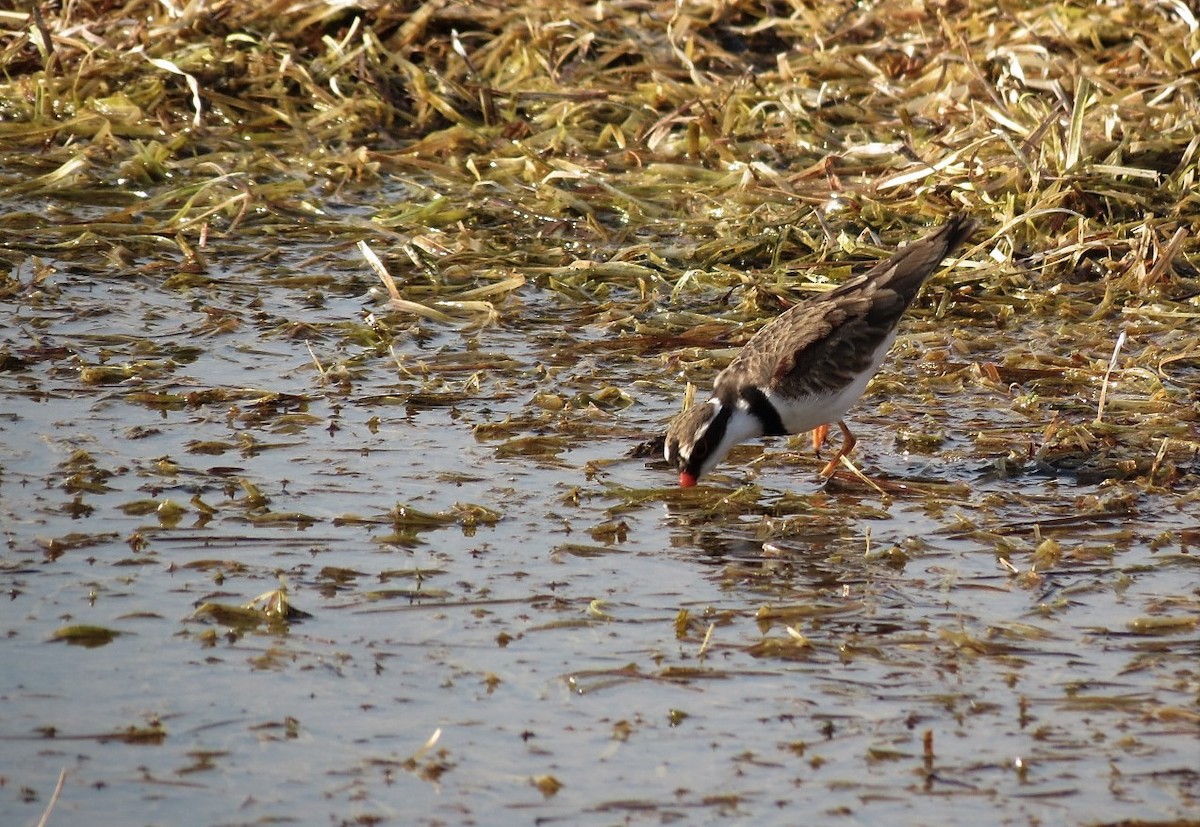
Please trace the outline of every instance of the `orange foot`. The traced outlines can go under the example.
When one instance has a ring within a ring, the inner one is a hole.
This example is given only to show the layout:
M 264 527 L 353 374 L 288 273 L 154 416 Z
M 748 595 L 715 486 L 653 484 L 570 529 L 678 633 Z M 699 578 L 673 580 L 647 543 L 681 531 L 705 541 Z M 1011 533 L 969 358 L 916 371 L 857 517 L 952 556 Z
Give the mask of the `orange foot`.
M 857 440 L 843 420 L 839 420 L 837 424 L 844 437 L 844 442 L 832 459 L 825 465 L 820 474 L 824 479 L 832 476 L 841 458 L 850 452 L 856 444 Z M 814 446 L 819 448 L 817 435 L 820 431 L 822 443 L 828 431 L 828 425 L 823 425 L 813 431 Z
M 811 431 L 812 437 L 812 443 L 814 452 L 819 452 L 825 441 L 828 435 L 829 429 L 829 424 L 823 424 L 818 426 Z

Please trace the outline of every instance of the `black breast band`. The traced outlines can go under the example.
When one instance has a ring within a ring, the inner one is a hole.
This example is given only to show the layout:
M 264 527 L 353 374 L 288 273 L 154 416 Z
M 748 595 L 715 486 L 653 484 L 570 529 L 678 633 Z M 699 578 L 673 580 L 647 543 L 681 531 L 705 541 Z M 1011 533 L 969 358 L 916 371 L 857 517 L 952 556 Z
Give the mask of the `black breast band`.
M 756 387 L 750 386 L 741 389 L 739 394 L 749 407 L 750 412 L 760 420 L 766 436 L 783 436 L 789 433 L 784 427 L 779 413 L 763 391 Z

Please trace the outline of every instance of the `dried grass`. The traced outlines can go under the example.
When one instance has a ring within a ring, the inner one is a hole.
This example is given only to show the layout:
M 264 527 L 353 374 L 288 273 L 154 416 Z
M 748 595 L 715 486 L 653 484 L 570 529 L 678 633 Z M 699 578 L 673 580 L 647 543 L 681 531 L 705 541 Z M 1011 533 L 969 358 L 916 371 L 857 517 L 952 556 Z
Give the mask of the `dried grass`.
M 240 175 L 254 204 L 257 186 L 275 179 L 316 179 L 332 189 L 394 176 L 437 191 L 450 205 L 385 221 L 428 229 L 526 217 L 526 224 L 562 221 L 581 237 L 605 242 L 636 222 L 640 231 L 689 239 L 730 238 L 796 221 L 810 224 L 809 208 L 836 202 L 851 216 L 885 227 L 897 218 L 926 221 L 954 206 L 993 217 L 1000 257 L 1034 246 L 1059 271 L 1106 252 L 1120 271 L 1162 278 L 1159 252 L 1187 253 L 1186 242 L 1170 243 L 1187 222 L 1197 163 L 1196 20 L 1184 4 L 1164 2 L 1145 10 L 1122 4 L 1095 15 L 1092 3 L 1031 3 L 991 10 L 953 2 L 882 6 L 716 3 L 521 4 L 432 2 L 412 4 L 302 2 L 174 4 L 135 0 L 124 4 L 74 2 L 40 15 L 4 14 L 6 82 L 0 86 L 9 196 L 205 178 L 219 193 L 158 186 L 156 206 L 198 217 L 208 208 L 232 221 L 242 205 L 215 183 Z M 1128 238 L 1147 224 L 1145 244 L 1114 252 L 1108 241 Z M 181 220 L 171 211 L 160 219 L 171 229 Z

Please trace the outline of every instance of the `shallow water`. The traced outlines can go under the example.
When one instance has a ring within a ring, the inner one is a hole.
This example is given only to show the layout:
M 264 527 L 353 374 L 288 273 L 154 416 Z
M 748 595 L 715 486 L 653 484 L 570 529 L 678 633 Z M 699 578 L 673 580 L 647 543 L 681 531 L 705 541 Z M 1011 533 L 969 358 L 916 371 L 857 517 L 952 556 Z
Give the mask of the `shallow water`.
M 1194 457 L 1179 456 L 1176 483 L 1092 480 L 1031 463 L 1002 464 L 1045 426 L 1040 413 L 980 382 L 950 389 L 921 359 L 934 323 L 923 306 L 854 419 L 860 465 L 878 479 L 911 481 L 885 498 L 845 472 L 823 489 L 804 439 L 744 447 L 700 490 L 679 491 L 664 466 L 627 455 L 677 408 L 682 379 L 669 342 L 652 346 L 587 298 L 549 289 L 535 276 L 500 308 L 504 324 L 473 330 L 470 318 L 425 323 L 382 308 L 365 263 L 313 243 L 257 262 L 249 250 L 209 263 L 210 282 L 166 284 L 172 261 L 143 251 L 141 272 L 107 277 L 95 259 L 80 271 L 64 260 L 37 286 L 24 266 L 10 276 L 23 286 L 5 298 L 0 385 L 4 603 L 0 603 L 1 821 L 35 825 L 66 770 L 51 825 L 326 823 L 477 824 L 1106 823 L 1196 818 L 1200 791 L 1200 605 Z M 281 585 L 303 619 L 236 622 L 203 606 L 242 606 Z M 53 640 L 57 630 L 85 624 L 120 632 L 94 648 Z M 908 424 L 943 435 L 936 447 L 907 453 L 896 432 Z M 278 283 L 279 277 L 321 276 L 314 284 Z

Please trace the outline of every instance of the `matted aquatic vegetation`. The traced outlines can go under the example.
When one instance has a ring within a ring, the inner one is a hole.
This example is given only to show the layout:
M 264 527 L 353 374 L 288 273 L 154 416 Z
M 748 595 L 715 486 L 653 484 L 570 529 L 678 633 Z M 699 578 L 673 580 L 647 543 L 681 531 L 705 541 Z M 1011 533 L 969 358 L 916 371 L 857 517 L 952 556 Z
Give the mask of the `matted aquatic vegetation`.
M 1200 663 L 1200 275 L 1197 271 L 1200 21 L 1186 2 L 614 2 L 590 3 L 76 0 L 0 10 L 0 507 L 5 768 L 0 771 L 0 821 L 59 825 L 297 820 L 398 824 L 922 822 L 1194 824 Z M 923 288 L 886 363 L 850 416 L 860 445 L 826 484 L 807 437 L 743 444 L 699 487 L 679 490 L 655 440 L 763 324 L 803 297 L 830 288 L 959 211 L 982 227 Z

